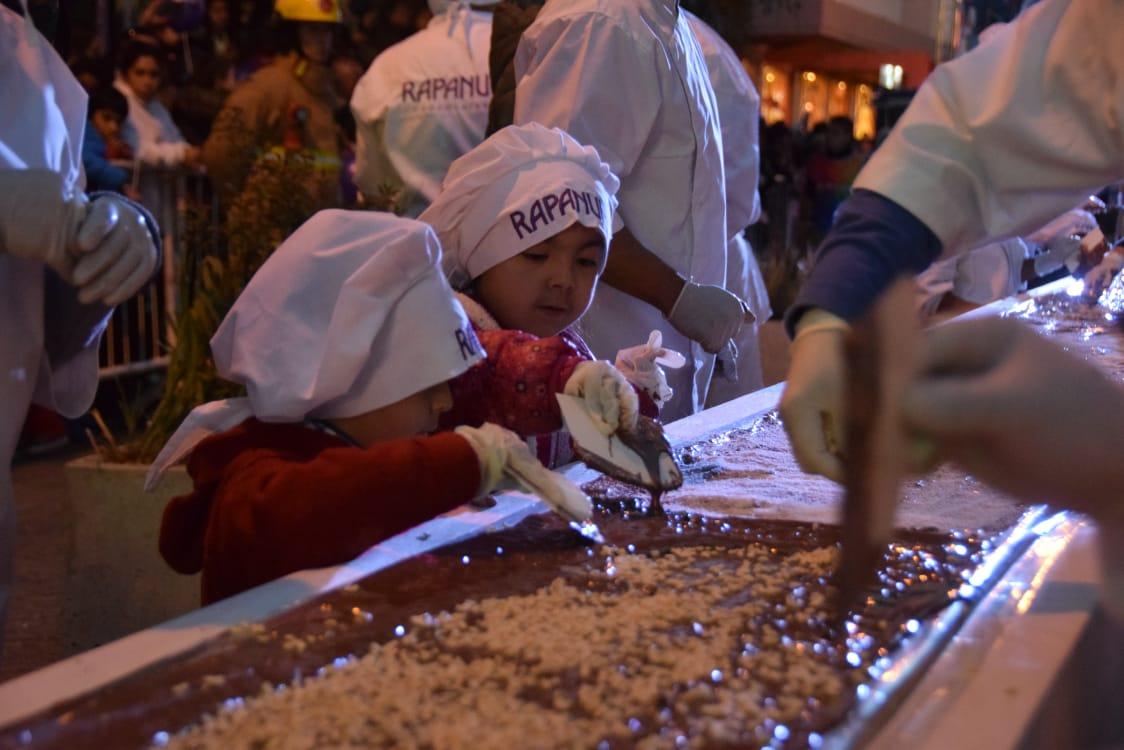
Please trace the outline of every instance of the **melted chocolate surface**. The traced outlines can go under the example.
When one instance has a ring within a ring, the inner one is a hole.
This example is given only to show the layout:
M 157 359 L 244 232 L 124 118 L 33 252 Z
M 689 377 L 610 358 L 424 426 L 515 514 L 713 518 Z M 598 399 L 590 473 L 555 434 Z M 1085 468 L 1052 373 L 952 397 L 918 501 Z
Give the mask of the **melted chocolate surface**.
M 781 563 L 788 555 L 837 545 L 839 529 L 816 524 L 733 521 L 686 515 L 648 516 L 643 502 L 601 485 L 596 519 L 609 544 L 591 547 L 555 516 L 536 516 L 509 530 L 488 534 L 409 560 L 252 627 L 238 629 L 185 653 L 0 732 L 0 747 L 142 747 L 160 743 L 217 710 L 237 708 L 245 697 L 259 694 L 264 683 L 284 685 L 315 674 L 329 665 L 366 653 L 371 643 L 391 643 L 412 627 L 410 618 L 453 610 L 465 601 L 535 594 L 559 579 L 575 587 L 600 590 L 617 585 L 605 575 L 614 555 L 662 556 L 681 550 L 704 550 L 705 576 L 722 575 L 737 554 L 749 546 Z M 745 622 L 739 649 L 769 641 L 771 632 L 788 644 L 814 650 L 820 663 L 843 676 L 846 685 L 857 685 L 888 664 L 887 658 L 920 621 L 948 605 L 966 572 L 974 568 L 991 542 L 974 535 L 903 533 L 886 549 L 878 575 L 880 589 L 842 627 L 831 617 L 812 616 L 800 621 L 784 617 L 785 600 L 831 595 L 829 578 L 787 579 L 769 602 L 777 613 Z M 772 741 L 776 746 L 803 747 L 836 724 L 854 703 L 854 690 L 845 690 L 832 700 L 808 695 L 796 721 L 784 727 L 784 739 L 768 721 L 747 725 L 737 738 L 692 741 L 691 746 L 728 747 Z M 652 735 L 691 731 L 681 697 L 701 687 L 693 683 L 667 686 L 666 705 L 652 704 L 621 721 L 643 729 L 590 738 L 589 746 L 630 747 Z M 779 685 L 754 681 L 766 707 Z M 577 694 L 580 679 L 562 689 Z M 730 673 L 730 682 L 756 676 Z

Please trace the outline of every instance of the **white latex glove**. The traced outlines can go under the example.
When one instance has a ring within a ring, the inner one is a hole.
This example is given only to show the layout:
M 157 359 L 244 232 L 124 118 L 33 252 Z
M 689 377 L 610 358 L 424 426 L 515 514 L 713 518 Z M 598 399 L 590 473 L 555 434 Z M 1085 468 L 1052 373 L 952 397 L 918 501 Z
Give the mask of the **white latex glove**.
M 1045 276 L 1063 267 L 1069 259 L 1074 257 L 1081 251 L 1081 241 L 1079 237 L 1068 235 L 1058 235 L 1049 240 L 1045 246 L 1045 252 L 1034 257 L 1034 271 L 1037 276 Z
M 1118 491 L 1124 479 L 1124 465 L 1119 454 L 1124 441 L 1124 391 L 1095 368 L 1012 320 L 993 317 L 938 327 L 926 333 L 919 347 L 922 372 L 904 393 L 902 413 L 906 428 L 934 444 L 939 458 L 953 460 L 978 477 L 1003 490 L 1031 501 L 1061 502 L 1104 521 L 1119 522 L 1124 514 Z
M 704 285 L 689 282 L 684 285 L 667 319 L 678 331 L 691 340 L 696 341 L 709 353 L 716 353 L 729 341 L 735 337 L 744 323 L 751 323 L 756 319 L 747 304 L 736 295 L 718 286 Z
M 802 469 L 841 482 L 844 476 L 839 456 L 843 448 L 843 422 L 841 416 L 845 374 L 843 349 L 844 337 L 849 328 L 845 321 L 824 310 L 811 309 L 801 317 L 791 349 L 791 362 L 780 404 L 780 412 L 795 455 Z
M 110 196 L 99 196 L 92 204 L 77 232 L 76 243 L 80 257 L 73 271 L 72 283 L 79 288 L 79 301 L 83 303 L 101 302 L 110 307 L 117 305 L 136 293 L 149 279 L 156 267 L 158 258 L 157 250 L 142 213 L 126 201 Z
M 592 516 L 592 504 L 588 497 L 572 482 L 561 475 L 546 468 L 531 453 L 525 442 L 518 435 L 495 424 L 487 423 L 477 428 L 462 425 L 453 431 L 466 440 L 476 453 L 481 467 L 481 496 L 502 489 L 516 489 L 536 494 L 553 509 L 568 520 L 584 522 Z
M 582 398 L 590 411 L 599 430 L 606 435 L 611 435 L 619 429 L 630 431 L 635 428 L 639 414 L 638 398 L 632 386 L 622 373 L 606 361 L 595 360 L 579 363 L 564 387 L 564 393 Z
M 43 263 L 55 270 L 65 280 L 70 281 L 74 265 L 75 237 L 87 210 L 85 196 L 68 195 L 63 178 L 58 172 L 42 169 L 0 171 L 0 251 L 14 256 Z
M 673 390 L 668 384 L 663 368 L 676 369 L 682 368 L 687 362 L 682 353 L 662 347 L 662 333 L 658 330 L 653 330 L 645 344 L 622 349 L 616 355 L 615 366 L 632 385 L 645 391 L 659 407 L 666 404 L 673 394 Z
M 1096 301 L 1111 284 L 1114 278 L 1124 266 L 1124 249 L 1118 248 L 1105 254 L 1101 262 L 1086 274 L 1084 278 L 1084 296 L 1090 300 Z

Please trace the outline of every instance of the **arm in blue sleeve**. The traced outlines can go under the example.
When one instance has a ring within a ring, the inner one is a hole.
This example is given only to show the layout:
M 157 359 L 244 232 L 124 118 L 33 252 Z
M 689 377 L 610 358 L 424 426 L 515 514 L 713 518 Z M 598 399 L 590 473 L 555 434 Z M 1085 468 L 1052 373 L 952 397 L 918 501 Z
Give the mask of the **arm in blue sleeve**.
M 816 254 L 816 261 L 795 302 L 785 314 L 785 327 L 791 337 L 801 315 L 812 307 L 822 308 L 848 321 L 856 319 L 899 275 L 920 273 L 941 255 L 940 241 L 930 229 L 908 211 L 889 199 L 872 191 L 858 189 L 840 208 L 834 224 Z

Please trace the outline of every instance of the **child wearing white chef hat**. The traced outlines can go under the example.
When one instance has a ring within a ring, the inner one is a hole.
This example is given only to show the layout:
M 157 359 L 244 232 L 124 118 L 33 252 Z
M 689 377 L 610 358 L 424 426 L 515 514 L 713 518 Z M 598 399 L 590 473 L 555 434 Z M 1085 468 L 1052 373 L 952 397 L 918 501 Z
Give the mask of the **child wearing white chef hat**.
M 596 361 L 574 326 L 588 307 L 605 266 L 610 238 L 620 223 L 616 218 L 618 180 L 592 147 L 583 146 L 561 130 L 533 123 L 503 128 L 451 165 L 439 195 L 419 219 L 434 226 L 445 250 L 444 267 L 488 354 L 488 361 L 452 382 L 454 408 L 442 418 L 442 424 L 473 424 L 490 420 L 535 439 L 538 456 L 550 466 L 569 459 L 568 442 L 560 440 L 561 420 L 554 393 L 563 392 L 583 396 L 606 432 L 634 427 L 641 402 L 625 377 L 608 362 Z M 645 412 L 657 412 L 651 401 L 644 401 Z
M 565 479 L 542 468 L 515 434 L 489 424 L 428 436 L 452 401 L 447 383 L 483 359 L 483 350 L 440 270 L 440 246 L 430 227 L 387 214 L 330 210 L 317 213 L 279 247 L 247 285 L 210 343 L 219 375 L 246 386 L 248 396 L 205 404 L 191 413 L 154 462 L 147 481 L 150 488 L 170 465 L 186 455 L 195 491 L 172 500 L 165 511 L 160 534 L 160 552 L 175 570 L 189 574 L 202 570 L 202 601 L 213 601 L 297 570 L 346 562 L 379 541 L 494 490 L 508 466 L 531 479 L 544 498 L 573 518 L 589 517 L 588 500 Z

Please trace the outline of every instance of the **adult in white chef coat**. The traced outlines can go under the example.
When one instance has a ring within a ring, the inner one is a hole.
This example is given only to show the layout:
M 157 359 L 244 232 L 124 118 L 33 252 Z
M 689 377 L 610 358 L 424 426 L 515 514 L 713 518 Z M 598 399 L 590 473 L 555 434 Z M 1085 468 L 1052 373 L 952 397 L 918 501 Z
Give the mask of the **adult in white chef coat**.
M 1010 296 L 1024 290 L 1028 280 L 1049 275 L 1081 256 L 1081 236 L 1098 229 L 1095 218 L 1086 209 L 1074 208 L 1026 237 L 1009 237 L 935 262 L 917 277 L 919 289 L 919 308 L 922 316 L 935 313 L 947 293 L 971 304 L 982 305 Z
M 935 262 L 917 277 L 919 314 L 924 317 L 935 314 L 947 294 L 972 305 L 983 305 L 1017 293 L 1025 287 L 1023 272 L 1029 253 L 1028 245 L 1018 236 L 993 243 Z
M 743 325 L 735 340 L 737 356 L 729 372 L 717 372 L 730 366 L 719 359 L 707 399 L 707 406 L 717 405 L 763 387 L 763 376 L 757 328 L 772 315 L 764 279 L 744 230 L 760 218 L 761 204 L 758 190 L 760 169 L 759 130 L 760 97 L 738 55 L 716 31 L 696 16 L 681 9 L 695 35 L 705 60 L 720 116 L 725 177 L 727 229 L 731 237 L 727 250 L 726 288 L 746 301 L 756 320 Z
M 9 591 L 15 519 L 9 468 L 26 411 L 33 400 L 66 416 L 77 417 L 90 406 L 97 386 L 97 348 L 112 306 L 128 297 L 147 281 L 156 266 L 155 228 L 147 214 L 120 196 L 84 194 L 81 149 L 86 118 L 86 93 L 29 18 L 25 0 L 22 15 L 0 6 L 0 152 L 0 635 Z
M 824 430 L 837 424 L 842 398 L 842 337 L 847 327 L 899 273 L 918 273 L 944 253 L 977 246 L 986 240 L 1026 234 L 1080 202 L 1095 188 L 1124 178 L 1124 7 L 1119 0 L 1043 0 L 967 55 L 939 66 L 922 86 L 894 130 L 857 177 L 854 195 L 841 207 L 809 277 L 785 320 L 795 336 L 787 386 L 780 409 L 796 455 L 803 469 L 839 479 L 843 470 Z
M 728 240 L 722 145 L 718 109 L 699 46 L 676 0 L 548 0 L 522 35 L 515 55 L 515 123 L 538 122 L 563 129 L 580 142 L 594 146 L 621 180 L 620 211 L 625 227 L 614 237 L 603 282 L 582 322 L 582 332 L 597 357 L 612 358 L 618 350 L 644 342 L 652 329 L 664 330 L 663 346 L 689 354 L 687 367 L 667 373 L 675 394 L 661 415 L 673 420 L 699 410 L 705 402 L 716 353 L 734 337 L 750 314 L 739 297 L 724 290 Z
M 484 141 L 491 90 L 488 60 L 493 19 L 490 10 L 476 8 L 495 4 L 498 0 L 478 0 L 471 5 L 457 0 L 428 0 L 434 16 L 426 28 L 379 54 L 357 85 L 350 104 L 357 125 L 356 184 L 367 197 L 377 196 L 384 187 L 402 191 L 398 204 L 404 216 L 417 217 L 440 192 L 441 183 L 452 162 Z

